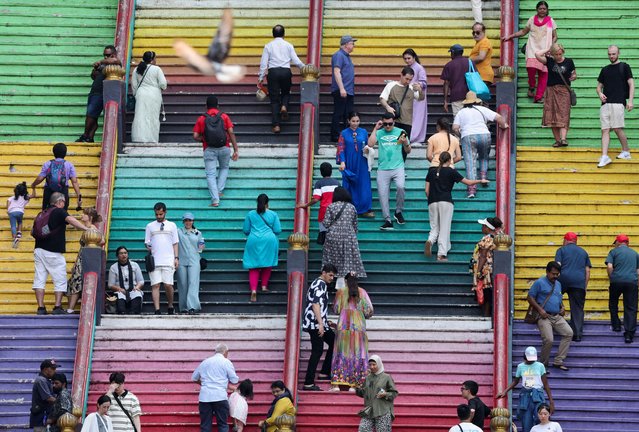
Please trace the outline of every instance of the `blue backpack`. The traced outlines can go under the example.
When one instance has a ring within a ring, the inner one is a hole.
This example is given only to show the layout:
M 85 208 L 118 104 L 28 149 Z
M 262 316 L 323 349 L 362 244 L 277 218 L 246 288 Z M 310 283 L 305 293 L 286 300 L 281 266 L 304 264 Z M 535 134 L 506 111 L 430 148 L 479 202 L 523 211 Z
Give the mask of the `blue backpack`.
M 61 192 L 65 189 L 67 185 L 67 181 L 65 173 L 65 160 L 60 160 L 52 159 L 46 176 L 46 185 L 54 192 Z

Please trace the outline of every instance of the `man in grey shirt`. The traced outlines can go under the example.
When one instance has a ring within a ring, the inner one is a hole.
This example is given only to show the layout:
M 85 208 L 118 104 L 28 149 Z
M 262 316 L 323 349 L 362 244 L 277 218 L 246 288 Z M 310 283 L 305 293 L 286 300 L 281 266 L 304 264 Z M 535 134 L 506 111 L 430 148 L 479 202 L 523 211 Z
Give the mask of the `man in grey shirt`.
M 618 307 L 619 297 L 623 294 L 624 318 L 624 339 L 626 343 L 632 343 L 635 335 L 637 321 L 638 297 L 639 263 L 639 254 L 628 246 L 630 241 L 626 234 L 621 234 L 616 237 L 614 244 L 615 248 L 611 250 L 606 259 L 607 271 L 610 280 L 609 295 L 609 307 L 613 331 L 617 332 L 621 332 L 621 324 L 618 314 Z
M 118 314 L 141 314 L 143 294 L 144 279 L 139 265 L 135 262 L 129 260 L 128 249 L 123 246 L 119 246 L 116 250 L 116 256 L 118 261 L 111 266 L 109 271 L 108 282 L 109 289 L 118 296 L 116 306 Z

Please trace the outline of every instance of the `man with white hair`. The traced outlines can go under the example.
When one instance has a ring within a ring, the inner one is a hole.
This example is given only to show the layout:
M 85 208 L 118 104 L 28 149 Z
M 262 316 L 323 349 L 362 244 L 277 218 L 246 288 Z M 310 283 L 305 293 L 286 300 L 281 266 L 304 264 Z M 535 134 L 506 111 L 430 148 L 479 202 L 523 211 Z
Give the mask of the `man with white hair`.
M 192 380 L 201 385 L 199 396 L 200 432 L 211 432 L 214 413 L 217 420 L 217 432 L 228 432 L 229 429 L 228 424 L 229 406 L 227 392 L 235 390 L 239 381 L 232 363 L 228 358 L 228 346 L 220 342 L 215 348 L 215 355 L 206 359 L 197 367 L 192 376 Z

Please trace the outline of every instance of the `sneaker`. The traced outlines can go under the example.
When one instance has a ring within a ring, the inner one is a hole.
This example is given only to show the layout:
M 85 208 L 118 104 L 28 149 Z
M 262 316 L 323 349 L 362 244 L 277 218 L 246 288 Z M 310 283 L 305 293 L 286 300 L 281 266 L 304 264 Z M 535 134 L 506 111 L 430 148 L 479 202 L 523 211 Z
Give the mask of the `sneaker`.
M 386 220 L 383 225 L 380 226 L 380 229 L 383 230 L 392 230 L 394 229 L 392 221 L 388 220 Z
M 53 316 L 54 315 L 57 315 L 66 314 L 66 313 L 62 308 L 61 306 L 55 306 L 52 311 Z
M 615 158 L 619 159 L 623 159 L 627 160 L 632 159 L 629 151 L 623 151 Z
M 46 307 L 38 307 L 37 310 L 36 314 L 39 315 L 47 315 L 47 312 Z
M 154 315 L 161 315 L 161 310 L 159 309 L 157 310 L 155 310 Z
M 20 241 L 20 238 L 16 237 L 13 241 L 12 244 L 12 248 L 16 249 L 17 248 Z
M 85 135 L 83 133 L 79 138 L 74 141 L 77 143 L 82 142 L 86 142 L 86 138 L 87 139 Z
M 607 155 L 602 155 L 597 166 L 599 168 L 600 168 L 604 167 L 612 162 L 611 158 Z
M 318 386 L 314 384 L 310 385 L 305 385 L 303 386 L 303 390 L 308 391 L 321 391 L 321 388 Z
M 394 217 L 398 224 L 403 225 L 406 223 L 404 218 L 401 212 L 395 212 Z
M 468 198 L 470 199 L 475 198 L 475 193 L 473 192 L 468 192 L 467 197 Z
M 168 310 L 168 315 L 174 315 L 174 311 L 175 312 L 173 307 L 169 307 Z

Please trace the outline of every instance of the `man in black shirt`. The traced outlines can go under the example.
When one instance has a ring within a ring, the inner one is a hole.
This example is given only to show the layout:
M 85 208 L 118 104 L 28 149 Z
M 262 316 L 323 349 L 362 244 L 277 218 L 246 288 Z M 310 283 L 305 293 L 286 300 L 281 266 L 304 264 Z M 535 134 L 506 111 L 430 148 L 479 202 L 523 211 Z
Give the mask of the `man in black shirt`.
M 35 270 L 33 287 L 38 305 L 37 315 L 46 315 L 47 311 L 44 304 L 44 291 L 47 277 L 50 273 L 54 286 L 55 305 L 52 314 L 64 314 L 61 304 L 63 295 L 67 290 L 66 262 L 64 256 L 66 249 L 66 243 L 65 232 L 67 223 L 85 232 L 88 228 L 74 217 L 70 216 L 64 208 L 66 200 L 64 195 L 58 191 L 51 195 L 50 206 L 43 213 L 50 212 L 47 226 L 50 233 L 46 237 L 36 238 L 34 253 Z
M 34 432 L 43 432 L 46 430 L 45 419 L 48 415 L 56 400 L 53 390 L 51 379 L 54 375 L 58 366 L 59 366 L 54 359 L 48 359 L 41 362 L 39 375 L 35 378 L 32 391 L 32 397 L 29 422 L 29 427 L 33 428 Z
M 462 397 L 467 400 L 471 413 L 470 422 L 483 429 L 485 418 L 490 414 L 490 410 L 477 395 L 479 387 L 476 381 L 469 380 L 464 382 L 461 387 Z
M 608 57 L 611 64 L 602 68 L 598 78 L 597 93 L 602 103 L 600 110 L 600 117 L 602 133 L 602 155 L 598 164 L 599 169 L 613 162 L 608 155 L 608 149 L 610 141 L 610 129 L 615 132 L 622 146 L 622 151 L 616 159 L 631 159 L 627 138 L 624 131 L 624 109 L 633 110 L 634 88 L 634 81 L 630 65 L 619 61 L 619 48 L 612 44 L 608 49 Z

